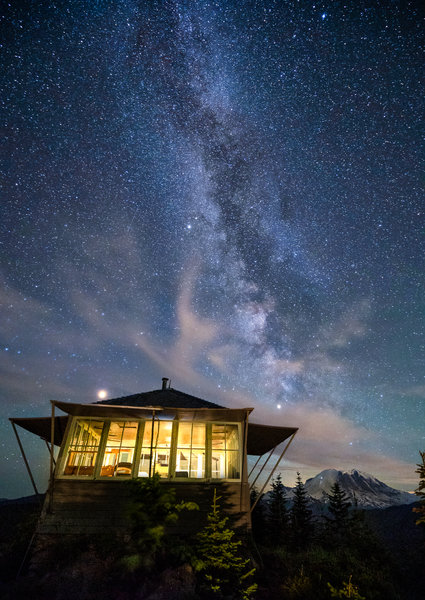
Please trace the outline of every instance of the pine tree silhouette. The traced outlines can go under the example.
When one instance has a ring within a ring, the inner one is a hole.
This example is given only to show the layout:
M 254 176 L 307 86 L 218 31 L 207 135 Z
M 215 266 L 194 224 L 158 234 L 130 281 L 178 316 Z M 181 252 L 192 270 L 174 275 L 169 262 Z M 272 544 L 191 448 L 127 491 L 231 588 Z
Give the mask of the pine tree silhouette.
M 415 491 L 415 494 L 420 497 L 421 503 L 419 507 L 412 508 L 414 512 L 418 513 L 419 516 L 415 523 L 418 525 L 425 525 L 425 452 L 419 452 L 423 463 L 418 463 L 417 466 L 418 467 L 415 472 L 419 475 L 419 479 L 420 479 L 418 487 Z
M 305 489 L 299 472 L 297 472 L 297 478 L 295 487 L 293 504 L 290 515 L 291 517 L 291 523 L 292 539 L 293 543 L 296 548 L 303 548 L 309 544 L 313 538 L 314 530 L 312 519 L 312 512 L 309 507 L 309 503 Z
M 343 537 L 347 532 L 350 522 L 350 515 L 349 510 L 351 506 L 348 496 L 344 490 L 342 490 L 338 482 L 335 482 L 332 486 L 330 492 L 328 495 L 329 503 L 328 509 L 331 516 L 326 518 L 328 531 L 334 536 Z
M 265 538 L 267 534 L 267 526 L 268 524 L 265 513 L 265 504 L 264 500 L 262 496 L 257 503 L 254 509 L 251 514 L 251 519 L 252 533 L 255 541 L 261 543 Z M 250 503 L 252 507 L 257 499 L 259 494 L 257 489 L 253 487 L 250 493 Z
M 287 504 L 284 485 L 282 483 L 281 478 L 281 474 L 278 474 L 276 478 L 272 480 L 271 490 L 269 495 L 268 504 L 269 513 L 268 516 L 268 529 L 270 542 L 271 541 L 276 544 L 281 544 L 287 541 L 289 529 L 289 516 L 286 504 Z

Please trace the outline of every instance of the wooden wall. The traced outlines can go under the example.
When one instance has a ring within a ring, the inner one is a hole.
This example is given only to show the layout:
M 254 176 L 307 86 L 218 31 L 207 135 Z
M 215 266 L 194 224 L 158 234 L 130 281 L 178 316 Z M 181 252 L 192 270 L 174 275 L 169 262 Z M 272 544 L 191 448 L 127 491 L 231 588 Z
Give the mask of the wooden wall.
M 38 527 L 38 534 L 104 534 L 108 531 L 125 531 L 130 525 L 127 510 L 130 500 L 130 489 L 124 480 L 91 481 L 56 479 L 54 482 L 52 502 L 48 491 L 43 511 Z M 160 484 L 175 488 L 177 500 L 194 501 L 201 507 L 199 511 L 182 512 L 175 532 L 189 532 L 199 530 L 206 523 L 206 515 L 210 510 L 215 487 L 221 497 L 220 505 L 235 527 L 250 528 L 249 497 L 248 484 L 239 482 L 198 482 L 165 481 Z

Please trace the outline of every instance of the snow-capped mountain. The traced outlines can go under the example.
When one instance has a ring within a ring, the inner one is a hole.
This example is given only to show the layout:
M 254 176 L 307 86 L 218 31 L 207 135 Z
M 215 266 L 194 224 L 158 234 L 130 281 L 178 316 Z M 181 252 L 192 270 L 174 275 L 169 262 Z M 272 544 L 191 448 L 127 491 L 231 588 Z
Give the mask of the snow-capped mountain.
M 354 469 L 350 471 L 341 471 L 334 469 L 327 469 L 305 482 L 305 487 L 307 494 L 312 498 L 324 502 L 328 501 L 327 494 L 330 493 L 332 486 L 336 481 L 349 497 L 351 502 L 359 508 L 384 508 L 396 505 L 408 504 L 416 501 L 417 497 L 413 494 L 392 488 L 380 481 L 372 475 Z

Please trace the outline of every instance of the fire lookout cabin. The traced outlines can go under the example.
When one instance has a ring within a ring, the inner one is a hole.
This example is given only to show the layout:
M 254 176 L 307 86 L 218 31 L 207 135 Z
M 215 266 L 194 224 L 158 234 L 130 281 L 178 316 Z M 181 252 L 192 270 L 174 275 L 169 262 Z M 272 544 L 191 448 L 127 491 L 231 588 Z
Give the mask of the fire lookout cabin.
M 168 387 L 164 377 L 162 389 L 89 404 L 81 404 L 52 401 L 52 416 L 43 418 L 15 418 L 11 419 L 34 489 L 38 493 L 16 426 L 20 426 L 44 439 L 50 451 L 50 481 L 37 531 L 41 534 L 97 533 L 108 529 L 123 530 L 128 524 L 125 507 L 129 500 L 127 479 L 150 477 L 157 473 L 162 484 L 174 487 L 177 500 L 195 501 L 201 509 L 181 519 L 183 527 L 192 529 L 200 524 L 209 510 L 214 488 L 223 499 L 221 504 L 236 526 L 251 528 L 250 489 L 258 479 L 270 459 L 275 455 L 275 464 L 268 471 L 264 489 L 297 432 L 297 428 L 262 425 L 249 422 L 250 408 L 227 408 Z M 248 456 L 254 457 L 255 463 L 248 472 Z M 66 415 L 56 415 L 57 408 Z

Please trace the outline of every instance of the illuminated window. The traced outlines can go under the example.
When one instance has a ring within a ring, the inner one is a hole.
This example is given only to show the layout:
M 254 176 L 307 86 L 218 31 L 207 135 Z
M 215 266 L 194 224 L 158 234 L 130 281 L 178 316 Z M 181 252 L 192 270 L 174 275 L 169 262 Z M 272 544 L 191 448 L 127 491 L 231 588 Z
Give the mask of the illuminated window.
M 184 423 L 179 423 L 178 434 L 175 477 L 205 478 L 205 454 L 206 432 L 206 425 L 203 423 Z
M 80 476 L 93 477 L 96 460 L 98 452 L 104 423 L 102 421 L 98 421 L 87 419 L 79 419 L 75 421 L 66 459 L 63 475 L 68 476 Z
M 234 424 L 213 424 L 211 437 L 212 457 L 211 474 L 212 478 L 221 478 L 236 479 L 240 477 L 240 472 L 239 433 L 238 425 Z
M 120 477 L 150 477 L 157 472 L 161 478 L 203 479 L 211 477 L 215 479 L 239 479 L 241 470 L 240 426 L 236 424 L 177 421 L 166 420 L 100 421 L 88 418 L 75 418 L 72 426 L 61 475 L 66 476 L 113 478 Z
M 111 422 L 109 428 L 100 475 L 103 476 L 131 476 L 138 428 L 138 422 L 123 421 L 121 422 Z
M 170 453 L 172 433 L 172 421 L 154 421 L 154 427 L 152 431 L 152 421 L 146 421 L 144 427 L 141 455 L 138 476 L 141 477 L 146 477 L 150 476 L 154 473 L 158 473 L 160 477 L 167 478 L 169 474 Z M 151 446 L 152 448 L 152 457 L 151 454 Z

